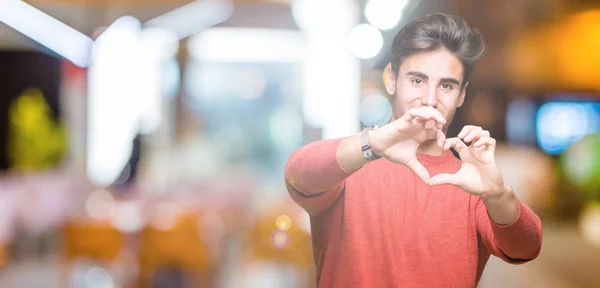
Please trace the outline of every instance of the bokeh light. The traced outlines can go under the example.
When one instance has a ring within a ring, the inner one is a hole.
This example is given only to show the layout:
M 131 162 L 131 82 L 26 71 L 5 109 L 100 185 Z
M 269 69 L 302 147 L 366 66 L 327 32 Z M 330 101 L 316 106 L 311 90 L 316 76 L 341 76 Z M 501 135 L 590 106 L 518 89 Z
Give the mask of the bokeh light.
M 276 220 L 276 225 L 277 229 L 284 231 L 288 230 L 291 226 L 292 225 L 292 221 L 290 217 L 286 215 L 280 215 Z
M 583 209 L 580 216 L 580 220 L 579 225 L 582 236 L 589 244 L 597 248 L 600 248 L 600 202 L 596 201 L 588 203 Z
M 587 194 L 588 198 L 596 198 L 600 201 L 600 134 L 593 134 L 585 137 L 568 148 L 566 152 L 562 155 L 561 159 L 562 168 L 568 180 L 574 184 L 583 192 Z
M 402 16 L 402 9 L 407 5 L 407 0 L 370 0 L 365 7 L 365 15 L 369 23 L 379 29 L 384 30 L 388 30 L 395 27 L 400 21 Z
M 560 154 L 571 144 L 579 140 L 586 135 L 598 132 L 600 125 L 600 103 L 586 102 L 550 102 L 542 105 L 538 111 L 537 116 L 537 137 L 538 143 L 541 149 L 550 154 Z
M 85 204 L 86 210 L 88 214 L 92 219 L 99 220 L 106 220 L 111 217 L 115 210 L 114 198 L 110 192 L 104 189 L 99 189 L 92 192 L 88 197 Z
M 100 267 L 94 267 L 87 272 L 84 280 L 85 284 L 85 288 L 111 288 L 115 287 L 113 280 L 108 272 L 104 269 Z
M 331 33 L 335 34 L 340 31 L 342 31 L 357 21 L 357 8 L 353 1 L 337 0 L 330 0 L 326 1 L 316 0 L 291 0 L 291 6 L 292 16 L 297 26 L 305 33 L 317 38 L 331 36 Z
M 68 285 L 64 285 L 67 287 L 98 288 L 113 288 L 117 286 L 113 277 L 107 270 L 94 261 L 90 261 L 90 259 L 80 259 L 72 262 L 72 268 L 69 272 L 68 277 Z M 46 284 L 41 286 L 47 286 Z
M 390 101 L 378 91 L 372 92 L 363 98 L 360 104 L 360 119 L 361 123 L 365 126 L 369 126 L 374 125 L 382 126 L 388 123 L 391 118 L 392 114 L 392 109 Z
M 368 24 L 359 24 L 353 28 L 349 35 L 348 40 L 350 51 L 357 57 L 363 59 L 369 59 L 375 57 L 381 51 L 383 44 L 383 37 L 380 31 L 376 28 Z
M 174 203 L 166 202 L 160 202 L 162 203 L 157 203 L 150 215 L 150 225 L 154 228 L 161 231 L 167 231 L 172 229 L 177 223 L 179 215 L 181 211 L 180 207 Z
M 123 232 L 127 233 L 131 233 L 139 231 L 145 225 L 144 220 L 141 209 L 139 203 L 131 202 L 124 202 L 117 204 L 115 213 L 112 214 L 110 220 L 111 225 L 116 228 Z
M 290 235 L 288 231 L 285 231 L 277 229 L 271 233 L 271 242 L 274 247 L 282 249 L 283 248 L 287 247 L 290 241 Z

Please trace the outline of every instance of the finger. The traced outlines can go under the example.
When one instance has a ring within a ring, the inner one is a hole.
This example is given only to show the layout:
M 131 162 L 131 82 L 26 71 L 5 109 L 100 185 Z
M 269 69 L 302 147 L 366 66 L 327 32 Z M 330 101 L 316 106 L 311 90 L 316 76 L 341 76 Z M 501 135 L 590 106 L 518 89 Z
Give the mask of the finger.
M 452 185 L 459 186 L 460 184 L 459 178 L 457 174 L 449 174 L 441 173 L 443 174 L 438 174 L 432 177 L 429 183 L 429 185 L 439 185 L 448 184 Z
M 482 137 L 473 144 L 476 148 L 484 146 L 486 147 L 490 147 L 495 145 L 496 144 L 496 140 L 494 138 L 488 137 Z
M 446 136 L 442 130 L 438 129 L 436 135 L 437 141 L 437 145 L 442 148 L 446 140 Z
M 472 125 L 465 125 L 462 129 L 460 133 L 456 136 L 462 139 L 463 138 L 470 132 L 473 130 L 481 130 L 481 127 Z
M 444 125 L 442 124 L 446 124 L 446 121 L 440 112 L 430 107 L 425 107 L 431 109 L 426 109 L 422 108 L 414 109 L 409 110 L 407 114 L 410 116 L 409 120 L 412 120 L 416 118 L 419 120 L 420 117 L 421 121 L 425 120 L 429 120 L 433 119 L 434 120 L 438 123 Z
M 430 180 L 430 176 L 429 173 L 423 165 L 415 158 L 407 162 L 406 166 L 414 172 L 424 183 L 429 184 Z
M 425 129 L 429 129 L 436 130 L 435 128 L 437 125 L 435 121 L 435 120 L 432 119 L 428 121 L 425 124 Z
M 490 135 L 489 131 L 485 130 L 480 130 L 472 129 L 463 139 L 463 141 L 466 143 L 471 143 L 476 141 L 483 137 L 489 137 Z
M 461 130 L 457 136 L 457 137 L 462 138 L 468 134 L 475 126 L 471 125 L 465 125 Z
M 426 111 L 429 111 L 436 121 L 441 124 L 446 124 L 447 122 L 445 118 L 440 111 L 432 107 L 426 107 Z
M 422 110 L 418 109 L 412 109 L 408 111 L 407 114 L 411 116 L 411 120 L 416 118 L 427 119 L 431 119 L 431 117 L 429 114 Z
M 456 142 L 460 140 L 459 139 L 455 137 L 451 138 L 447 138 L 442 147 L 444 150 L 448 150 L 456 145 Z
M 467 147 L 465 143 L 463 141 L 456 137 L 451 138 L 447 139 L 443 147 L 444 150 L 449 150 L 450 148 L 454 148 L 459 154 Z

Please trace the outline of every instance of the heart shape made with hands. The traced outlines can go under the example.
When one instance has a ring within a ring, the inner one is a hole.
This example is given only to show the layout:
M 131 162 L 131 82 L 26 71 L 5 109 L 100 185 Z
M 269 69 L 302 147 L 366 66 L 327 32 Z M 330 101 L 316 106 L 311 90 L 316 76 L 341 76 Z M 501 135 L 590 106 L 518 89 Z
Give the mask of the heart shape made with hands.
M 495 162 L 495 139 L 491 138 L 489 132 L 477 126 L 466 125 L 456 137 L 447 139 L 442 129 L 447 122 L 443 115 L 433 107 L 420 107 L 411 109 L 402 116 L 377 130 L 371 131 L 369 143 L 377 154 L 393 162 L 404 165 L 410 169 L 425 183 L 429 185 L 436 185 L 449 184 L 461 187 L 470 193 L 478 194 L 487 189 L 495 189 L 503 183 L 501 174 Z M 417 152 L 420 146 L 426 142 L 435 144 L 446 152 L 452 148 L 459 154 L 463 164 L 456 174 L 439 174 L 432 177 L 417 157 Z M 473 143 L 469 147 L 464 143 Z

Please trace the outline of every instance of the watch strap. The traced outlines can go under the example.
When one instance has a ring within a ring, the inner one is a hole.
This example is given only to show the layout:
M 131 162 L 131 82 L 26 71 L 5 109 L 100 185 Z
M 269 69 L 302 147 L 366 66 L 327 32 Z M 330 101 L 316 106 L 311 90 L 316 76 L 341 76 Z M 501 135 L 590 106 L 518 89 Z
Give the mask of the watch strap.
M 363 153 L 364 158 L 368 161 L 372 161 L 381 158 L 380 156 L 379 156 L 374 152 L 369 144 L 369 131 L 373 130 L 378 128 L 378 126 L 368 126 L 363 129 L 360 136 L 361 140 L 361 149 Z

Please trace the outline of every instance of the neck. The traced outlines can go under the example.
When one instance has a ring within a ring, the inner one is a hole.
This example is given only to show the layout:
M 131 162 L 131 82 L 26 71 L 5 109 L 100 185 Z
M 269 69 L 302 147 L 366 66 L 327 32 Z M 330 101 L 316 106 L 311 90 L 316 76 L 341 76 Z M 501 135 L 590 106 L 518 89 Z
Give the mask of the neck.
M 425 154 L 433 156 L 439 156 L 444 154 L 444 150 L 440 147 L 437 145 L 436 140 L 429 140 L 420 144 L 417 150 L 417 153 Z

